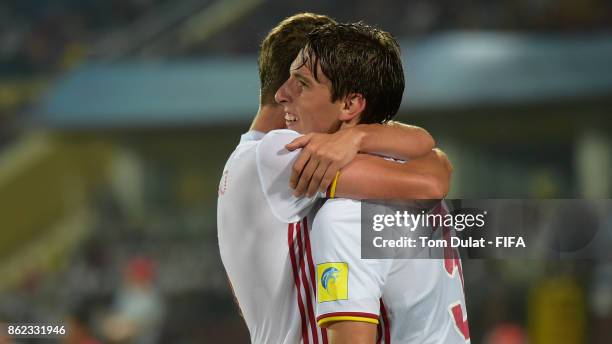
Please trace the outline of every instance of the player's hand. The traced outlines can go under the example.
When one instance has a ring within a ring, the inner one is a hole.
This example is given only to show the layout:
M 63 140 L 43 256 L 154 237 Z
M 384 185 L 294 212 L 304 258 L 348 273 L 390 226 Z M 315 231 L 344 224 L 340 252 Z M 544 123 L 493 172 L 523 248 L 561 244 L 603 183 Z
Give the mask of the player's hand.
M 303 148 L 301 153 L 293 166 L 293 171 L 290 180 L 290 186 L 294 189 L 294 195 L 299 198 L 305 194 L 310 198 L 319 190 L 324 193 L 332 182 L 337 172 L 351 161 L 359 151 L 363 133 L 358 130 L 348 128 L 332 134 L 312 133 L 299 137 L 286 146 L 288 150 L 292 151 L 296 149 Z

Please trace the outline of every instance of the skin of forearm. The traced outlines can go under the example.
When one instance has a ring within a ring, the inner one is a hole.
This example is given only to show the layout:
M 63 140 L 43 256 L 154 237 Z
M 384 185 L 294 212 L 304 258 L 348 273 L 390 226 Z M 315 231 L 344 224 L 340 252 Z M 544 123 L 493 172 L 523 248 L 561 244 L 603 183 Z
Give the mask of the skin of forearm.
M 376 341 L 376 337 L 377 333 L 375 324 L 347 321 L 343 321 L 334 323 L 327 327 L 328 339 L 330 344 L 374 344 Z
M 432 136 L 424 129 L 419 127 L 407 125 L 397 122 L 390 122 L 385 124 L 360 124 L 352 128 L 360 138 L 360 152 L 379 155 L 392 158 L 405 160 L 419 158 L 429 153 L 435 146 L 435 142 Z
M 441 199 L 448 193 L 452 168 L 448 164 L 445 156 L 440 156 L 438 151 L 434 150 L 424 157 L 402 164 L 365 154 L 361 154 L 342 170 L 336 186 L 336 197 L 356 199 L 390 199 L 403 200 L 426 199 Z

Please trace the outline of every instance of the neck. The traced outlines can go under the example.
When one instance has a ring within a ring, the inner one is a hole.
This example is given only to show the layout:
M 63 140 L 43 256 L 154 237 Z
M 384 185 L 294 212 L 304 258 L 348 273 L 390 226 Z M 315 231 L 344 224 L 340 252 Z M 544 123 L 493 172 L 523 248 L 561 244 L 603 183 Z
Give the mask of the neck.
M 275 105 L 260 105 L 257 114 L 254 119 L 251 125 L 250 130 L 254 130 L 266 133 L 272 130 L 281 129 L 286 128 L 285 124 L 284 113 L 282 107 Z
M 356 116 L 351 119 L 352 120 L 346 121 L 342 121 L 340 126 L 340 130 L 345 129 L 347 129 L 355 126 L 359 124 L 360 118 L 360 116 Z

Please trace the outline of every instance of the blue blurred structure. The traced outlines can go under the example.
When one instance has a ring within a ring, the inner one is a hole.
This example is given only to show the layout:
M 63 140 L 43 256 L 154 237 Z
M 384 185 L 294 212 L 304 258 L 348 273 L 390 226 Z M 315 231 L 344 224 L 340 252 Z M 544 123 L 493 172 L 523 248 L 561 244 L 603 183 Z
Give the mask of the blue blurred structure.
M 514 104 L 560 102 L 583 98 L 612 95 L 612 35 L 566 37 L 547 35 L 526 35 L 495 33 L 460 32 L 439 35 L 416 42 L 402 42 L 407 87 L 401 111 L 454 109 L 482 106 L 506 106 Z M 110 63 L 88 63 L 63 77 L 33 112 L 34 116 L 49 127 L 96 128 L 141 127 L 225 124 L 249 121 L 255 113 L 258 100 L 258 84 L 256 56 L 221 60 L 217 58 L 203 58 L 199 60 L 171 60 L 163 62 L 137 61 Z
M 94 63 L 86 64 L 60 81 L 34 112 L 34 116 L 53 127 L 107 128 L 112 127 L 152 127 L 170 125 L 199 125 L 229 123 L 244 120 L 253 114 L 258 104 L 259 85 L 256 58 L 225 61 L 216 60 L 202 61 L 145 62 L 116 63 L 110 64 Z

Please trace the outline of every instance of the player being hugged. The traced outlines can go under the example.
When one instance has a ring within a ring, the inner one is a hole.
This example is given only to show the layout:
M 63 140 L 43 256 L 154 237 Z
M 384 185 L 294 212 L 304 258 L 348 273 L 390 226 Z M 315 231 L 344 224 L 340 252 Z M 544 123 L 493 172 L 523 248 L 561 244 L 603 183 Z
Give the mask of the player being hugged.
M 305 73 L 298 53 L 307 43 L 307 33 L 325 25 L 330 30 L 362 30 L 358 27 L 340 25 L 326 16 L 304 13 L 287 18 L 271 31 L 262 43 L 259 58 L 259 71 L 261 84 L 260 105 L 250 130 L 242 136 L 238 145 L 227 161 L 220 182 L 217 214 L 220 254 L 235 296 L 248 328 L 253 343 L 324 343 L 328 341 L 327 332 L 316 325 L 315 308 L 316 283 L 312 247 L 308 233 L 311 219 L 306 216 L 317 200 L 325 198 L 327 193 L 356 199 L 377 198 L 442 198 L 448 190 L 450 166 L 444 154 L 434 149 L 434 141 L 424 129 L 397 123 L 382 125 L 374 120 L 357 125 L 360 114 L 384 114 L 385 119 L 396 112 L 400 102 L 404 83 L 397 45 L 389 44 L 391 37 L 381 31 L 355 35 L 352 57 L 369 43 L 377 52 L 381 45 L 392 49 L 393 60 L 388 64 L 363 59 L 358 62 L 364 65 L 393 65 L 394 80 L 388 79 L 389 73 L 371 82 L 394 83 L 400 90 L 395 94 L 378 93 L 374 96 L 362 93 L 357 89 L 338 89 L 327 70 L 318 74 Z M 364 153 L 376 154 L 410 161 L 404 164 L 392 163 L 382 158 Z M 337 280 L 339 275 L 330 270 L 328 281 Z M 341 183 L 336 177 L 342 169 Z M 343 124 L 352 121 L 351 127 Z M 373 56 L 369 51 L 364 56 Z M 388 104 L 382 107 L 375 104 Z

